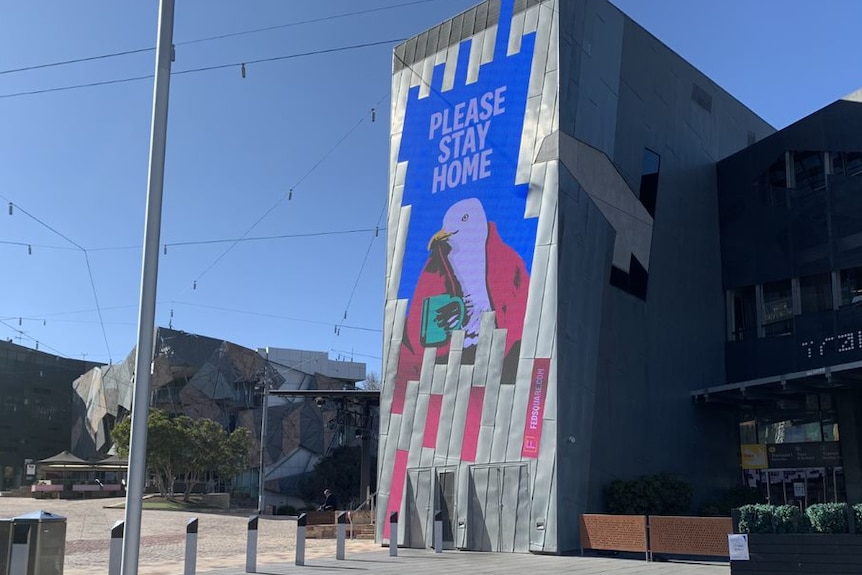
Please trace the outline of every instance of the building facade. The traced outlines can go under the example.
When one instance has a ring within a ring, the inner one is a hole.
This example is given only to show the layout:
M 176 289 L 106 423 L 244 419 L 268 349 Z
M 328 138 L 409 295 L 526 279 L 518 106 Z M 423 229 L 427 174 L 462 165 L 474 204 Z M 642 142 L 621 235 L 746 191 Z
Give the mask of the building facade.
M 859 388 L 862 378 L 862 160 L 862 94 L 857 91 L 718 163 L 717 174 L 722 250 L 722 274 L 726 297 L 726 384 L 694 392 L 695 399 L 708 406 L 733 405 L 738 415 L 740 456 L 746 484 L 759 489 L 771 502 L 807 505 L 835 501 L 862 502 L 862 462 L 859 439 L 862 405 Z
M 223 340 L 160 327 L 157 331 L 150 405 L 169 414 L 212 419 L 229 431 L 239 427 L 247 427 L 253 439 L 250 469 L 234 482 L 234 489 L 256 498 L 259 490 L 259 473 L 262 465 L 268 506 L 295 501 L 297 481 L 313 470 L 315 464 L 335 447 L 356 441 L 336 420 L 339 413 L 333 408 L 321 409 L 314 401 L 301 398 L 267 396 L 267 390 L 338 390 L 352 388 L 365 378 L 365 363 L 330 360 L 325 352 L 275 348 L 251 349 Z M 71 387 L 74 400 L 72 435 L 72 453 L 86 459 L 106 455 L 112 446 L 110 432 L 116 422 L 127 416 L 131 409 L 135 353 L 134 349 L 124 361 L 116 365 L 96 367 L 74 380 Z M 261 434 L 263 409 L 268 411 L 265 433 Z
M 28 465 L 70 448 L 69 434 L 72 418 L 72 398 L 71 381 L 81 373 L 98 364 L 65 358 L 27 348 L 7 341 L 0 341 L 0 473 L 0 491 L 14 489 L 30 483 L 35 479 L 36 466 Z
M 774 133 L 774 129 L 605 0 L 489 0 L 395 48 L 394 59 L 386 295 L 378 495 L 378 539 L 420 548 L 431 545 L 433 516 L 443 513 L 445 545 L 470 550 L 560 553 L 578 549 L 577 515 L 602 509 L 602 489 L 610 480 L 661 472 L 677 473 L 704 491 L 717 491 L 740 483 L 735 409 L 700 409 L 692 399 L 692 390 L 724 385 L 726 332 L 716 162 Z M 399 511 L 398 533 L 389 533 L 389 514 Z

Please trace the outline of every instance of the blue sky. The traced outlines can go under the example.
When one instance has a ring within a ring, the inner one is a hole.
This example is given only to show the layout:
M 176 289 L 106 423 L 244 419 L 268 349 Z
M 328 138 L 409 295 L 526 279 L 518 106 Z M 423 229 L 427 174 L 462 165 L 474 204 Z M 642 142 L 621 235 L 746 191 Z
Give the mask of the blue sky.
M 233 63 L 229 68 L 177 75 L 172 80 L 162 239 L 169 247 L 160 260 L 157 323 L 253 347 L 291 347 L 328 351 L 331 357 L 367 361 L 370 370 L 380 372 L 385 254 L 382 213 L 387 197 L 389 86 L 392 40 L 409 37 L 474 4 L 473 0 L 323 0 L 316 2 L 277 0 L 179 0 L 176 13 L 174 72 Z M 149 79 L 81 89 L 8 97 L 17 93 L 152 74 L 153 51 L 16 73 L 5 70 L 154 46 L 158 2 L 84 2 L 4 2 L 0 31 L 0 248 L 4 271 L 0 285 L 0 337 L 63 355 L 97 361 L 121 360 L 135 344 L 153 81 Z M 783 127 L 862 85 L 856 25 L 862 18 L 862 4 L 853 0 L 827 0 L 816 6 L 800 0 L 727 0 L 720 2 L 681 0 L 613 0 L 617 6 L 776 127 Z M 243 80 L 238 63 L 376 42 L 378 46 L 248 65 Z M 189 41 L 320 18 L 327 20 L 204 42 Z M 239 238 L 297 235 L 236 243 L 198 243 Z M 340 18 L 334 16 L 396 5 L 404 6 Z M 6 204 L 18 206 L 9 217 Z

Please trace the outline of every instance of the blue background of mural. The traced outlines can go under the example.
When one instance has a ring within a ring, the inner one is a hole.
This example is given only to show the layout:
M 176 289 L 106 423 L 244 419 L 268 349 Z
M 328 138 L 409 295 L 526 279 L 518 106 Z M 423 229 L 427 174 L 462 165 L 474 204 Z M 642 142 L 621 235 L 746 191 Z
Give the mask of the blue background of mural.
M 494 59 L 480 68 L 478 82 L 466 86 L 466 80 L 471 41 L 466 39 L 460 46 L 453 89 L 441 93 L 444 65 L 434 67 L 431 95 L 419 100 L 419 87 L 411 89 L 406 107 L 399 162 L 408 161 L 402 204 L 412 207 L 398 298 L 411 298 L 420 274 L 428 258 L 427 244 L 432 235 L 441 228 L 444 215 L 449 207 L 462 199 L 476 197 L 481 200 L 489 222 L 495 222 L 501 238 L 521 256 L 530 272 L 535 243 L 537 220 L 524 218 L 528 185 L 514 185 L 515 181 L 535 39 L 534 33 L 523 36 L 520 53 L 506 57 L 513 0 L 503 0 Z M 440 165 L 440 129 L 432 140 L 428 138 L 432 114 L 448 109 L 451 123 L 452 110 L 458 104 L 494 91 L 505 85 L 505 113 L 490 117 L 485 149 L 494 149 L 490 156 L 490 176 L 432 193 L 434 169 Z

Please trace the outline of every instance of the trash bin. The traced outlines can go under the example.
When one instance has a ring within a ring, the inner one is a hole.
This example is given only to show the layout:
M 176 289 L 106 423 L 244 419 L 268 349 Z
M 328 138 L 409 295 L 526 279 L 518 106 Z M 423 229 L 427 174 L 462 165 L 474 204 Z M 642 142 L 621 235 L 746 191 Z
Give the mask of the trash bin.
M 36 511 L 12 518 L 12 537 L 13 545 L 26 542 L 28 556 L 26 575 L 62 575 L 64 562 L 66 531 L 66 517 L 43 511 Z M 10 570 L 9 575 L 20 575 Z
M 12 518 L 0 518 L 0 575 L 8 575 L 12 541 Z

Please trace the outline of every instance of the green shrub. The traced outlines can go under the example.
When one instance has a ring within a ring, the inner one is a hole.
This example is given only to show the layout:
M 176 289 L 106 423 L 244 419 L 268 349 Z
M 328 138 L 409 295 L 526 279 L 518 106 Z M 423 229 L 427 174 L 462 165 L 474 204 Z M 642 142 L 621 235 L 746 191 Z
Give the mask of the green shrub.
M 604 491 L 606 507 L 611 514 L 657 515 L 674 515 L 685 514 L 690 510 L 693 493 L 693 488 L 690 484 L 671 475 L 664 473 L 656 475 L 644 476 L 634 480 L 616 480 L 611 482 Z
M 845 503 L 812 504 L 805 512 L 810 520 L 812 531 L 819 533 L 848 533 L 848 527 L 847 514 L 848 508 Z
M 782 505 L 773 507 L 773 527 L 775 533 L 807 533 L 810 529 L 810 523 L 807 516 L 795 505 Z
M 290 505 L 279 505 L 274 508 L 274 515 L 288 515 L 290 516 L 297 515 L 297 511 L 295 507 Z
M 740 517 L 739 524 L 739 531 L 742 533 L 755 533 L 759 534 L 768 533 L 774 533 L 775 529 L 773 519 L 775 507 L 767 504 L 749 504 L 739 508 Z
M 853 507 L 855 523 L 855 529 L 856 533 L 862 533 L 862 504 L 854 504 Z

